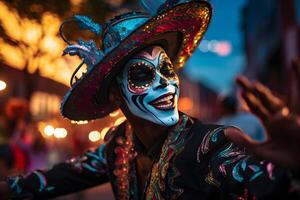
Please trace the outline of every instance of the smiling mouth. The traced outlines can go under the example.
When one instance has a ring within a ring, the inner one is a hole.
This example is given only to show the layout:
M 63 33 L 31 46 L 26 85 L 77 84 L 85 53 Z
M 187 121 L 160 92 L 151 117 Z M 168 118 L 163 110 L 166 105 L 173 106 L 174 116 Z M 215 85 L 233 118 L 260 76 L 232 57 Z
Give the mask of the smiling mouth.
M 175 97 L 175 93 L 168 93 L 166 94 L 161 96 L 154 100 L 155 101 L 150 102 L 150 104 L 154 107 L 159 110 L 170 110 L 175 108 L 175 102 L 174 104 L 175 100 L 174 102 Z

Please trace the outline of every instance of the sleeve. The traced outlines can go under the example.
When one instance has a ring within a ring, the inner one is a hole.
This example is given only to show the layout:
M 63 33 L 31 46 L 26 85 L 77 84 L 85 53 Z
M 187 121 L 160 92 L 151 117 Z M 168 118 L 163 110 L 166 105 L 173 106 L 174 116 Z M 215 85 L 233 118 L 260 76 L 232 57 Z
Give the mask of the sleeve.
M 292 196 L 295 194 L 289 194 L 289 187 L 290 183 L 287 174 L 287 170 L 274 166 L 271 162 L 261 160 L 255 156 L 250 154 L 243 148 L 232 143 L 227 140 L 224 134 L 224 129 L 227 127 L 219 127 L 207 133 L 204 138 L 200 146 L 201 153 L 207 158 L 208 170 L 205 176 L 205 182 L 218 188 L 220 193 L 220 197 L 226 199 L 265 199 L 282 197 L 284 200 L 288 195 Z
M 12 199 L 45 199 L 55 197 L 80 191 L 103 183 L 108 182 L 106 160 L 104 157 L 104 153 L 105 145 L 103 144 L 93 151 L 87 151 L 84 155 L 73 158 L 63 163 L 58 164 L 51 169 L 46 171 L 38 170 L 32 172 L 26 175 L 14 177 L 8 177 L 7 182 L 12 191 Z

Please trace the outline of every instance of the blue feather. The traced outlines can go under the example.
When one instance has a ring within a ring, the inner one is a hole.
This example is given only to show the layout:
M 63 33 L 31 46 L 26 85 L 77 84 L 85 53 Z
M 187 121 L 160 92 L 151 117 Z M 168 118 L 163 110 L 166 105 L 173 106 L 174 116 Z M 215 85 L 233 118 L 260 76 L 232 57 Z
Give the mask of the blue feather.
M 102 29 L 101 25 L 96 23 L 90 18 L 86 16 L 79 15 L 75 15 L 74 17 L 77 21 L 79 25 L 80 28 L 84 30 L 89 30 L 94 33 L 98 35 L 101 35 L 102 33 Z

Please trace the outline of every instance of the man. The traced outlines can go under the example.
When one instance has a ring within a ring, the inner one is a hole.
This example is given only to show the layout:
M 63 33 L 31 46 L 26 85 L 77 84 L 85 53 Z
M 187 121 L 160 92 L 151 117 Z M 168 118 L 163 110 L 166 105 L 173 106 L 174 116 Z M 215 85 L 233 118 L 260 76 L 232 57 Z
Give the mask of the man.
M 157 10 L 153 17 L 139 13 L 131 13 L 120 16 L 111 21 L 104 27 L 100 27 L 90 21 L 86 18 L 76 17 L 81 23 L 103 37 L 103 51 L 97 50 L 92 42 L 86 43 L 81 41 L 76 45 L 70 44 L 65 53 L 76 54 L 83 58 L 88 67 L 87 73 L 78 80 L 74 74 L 75 83 L 63 102 L 62 113 L 65 117 L 75 120 L 89 120 L 103 117 L 113 110 L 120 108 L 128 120 L 108 133 L 106 143 L 95 150 L 56 166 L 48 171 L 36 171 L 25 176 L 11 177 L 0 188 L 0 194 L 6 194 L 10 191 L 10 196 L 17 199 L 32 197 L 38 199 L 54 197 L 74 192 L 110 181 L 115 195 L 116 199 L 235 199 L 285 197 L 293 197 L 294 193 L 288 193 L 289 182 L 286 173 L 269 162 L 259 160 L 253 156 L 247 154 L 245 150 L 227 141 L 225 134 L 235 139 L 239 133 L 238 129 L 212 125 L 206 125 L 176 110 L 179 93 L 179 81 L 175 69 L 183 65 L 197 45 L 207 27 L 211 13 L 211 9 L 208 3 L 201 1 L 182 2 L 178 1 L 169 1 L 155 8 L 151 7 L 151 2 L 143 1 L 143 6 L 151 11 Z

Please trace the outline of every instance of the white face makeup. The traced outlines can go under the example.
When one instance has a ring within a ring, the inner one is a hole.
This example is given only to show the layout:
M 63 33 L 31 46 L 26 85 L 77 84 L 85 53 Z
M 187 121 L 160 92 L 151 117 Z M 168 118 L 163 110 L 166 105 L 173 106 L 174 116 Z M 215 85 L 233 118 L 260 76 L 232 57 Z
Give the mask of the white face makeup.
M 174 71 L 172 63 L 164 50 L 158 46 L 150 47 L 134 55 L 126 64 L 122 73 L 116 78 L 120 86 L 122 94 L 126 102 L 129 109 L 134 115 L 160 125 L 171 126 L 177 123 L 179 119 L 177 104 L 179 93 L 179 81 L 178 77 Z

